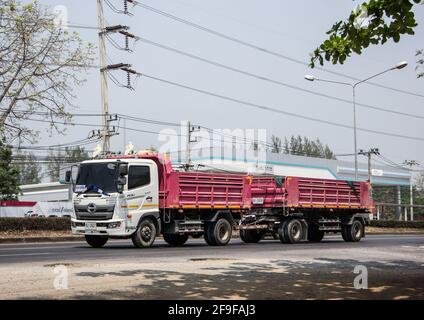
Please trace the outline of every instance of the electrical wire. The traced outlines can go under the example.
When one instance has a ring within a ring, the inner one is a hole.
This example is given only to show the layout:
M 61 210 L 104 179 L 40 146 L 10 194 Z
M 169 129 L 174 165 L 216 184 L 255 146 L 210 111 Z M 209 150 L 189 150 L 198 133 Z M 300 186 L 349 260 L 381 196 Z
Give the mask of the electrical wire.
M 287 116 L 298 118 L 306 120 L 343 128 L 348 129 L 354 129 L 352 126 L 335 122 L 330 121 L 307 116 L 291 112 L 286 111 L 265 105 L 262 105 L 245 101 L 235 98 L 219 94 L 209 91 L 192 87 L 187 85 L 168 80 L 154 76 L 146 74 L 141 75 L 147 78 L 170 85 L 182 88 L 199 93 L 206 95 L 215 97 L 224 100 L 251 107 L 275 113 L 283 114 Z M 366 132 L 381 135 L 388 136 L 405 139 L 419 141 L 424 141 L 424 138 L 405 135 L 386 132 L 363 128 L 357 128 L 358 131 Z
M 273 51 L 257 45 L 223 33 L 217 31 L 200 25 L 190 21 L 181 18 L 177 16 L 139 2 L 135 2 L 134 5 L 135 5 L 178 22 L 189 26 L 202 31 L 227 40 L 237 43 L 243 46 L 251 48 L 259 51 L 288 61 L 294 63 L 309 67 L 309 63 L 303 61 L 295 58 L 290 57 L 281 53 Z M 386 86 L 373 82 L 366 82 L 366 84 L 393 91 L 401 93 L 418 97 L 424 98 L 424 94 L 421 94 L 409 91 Z M 343 77 L 356 81 L 361 81 L 361 79 L 338 72 L 332 71 L 322 67 L 317 67 L 315 68 L 324 72 Z
M 260 75 L 246 71 L 227 65 L 203 58 L 199 56 L 176 49 L 147 39 L 140 36 L 140 41 L 151 45 L 160 48 L 197 60 L 208 64 L 241 74 L 274 84 L 295 90 L 337 101 L 346 103 L 351 105 L 354 101 L 330 95 L 307 89 L 277 80 L 272 79 L 265 76 Z M 409 117 L 420 119 L 424 119 L 424 116 L 403 112 L 388 109 L 380 107 L 367 104 L 360 103 L 356 103 L 356 105 L 365 108 L 388 113 Z

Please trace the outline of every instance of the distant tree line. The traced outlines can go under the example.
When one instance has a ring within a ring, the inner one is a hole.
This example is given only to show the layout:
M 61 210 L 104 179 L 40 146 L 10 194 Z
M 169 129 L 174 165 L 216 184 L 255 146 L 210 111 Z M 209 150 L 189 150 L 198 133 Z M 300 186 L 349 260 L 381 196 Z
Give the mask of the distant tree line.
M 272 153 L 280 153 L 311 157 L 331 159 L 337 159 L 334 153 L 327 144 L 322 143 L 319 138 L 313 140 L 307 137 L 303 137 L 299 135 L 296 136 L 292 135 L 289 139 L 285 136 L 284 141 L 280 138 L 274 135 L 271 138 L 271 142 L 269 148 Z

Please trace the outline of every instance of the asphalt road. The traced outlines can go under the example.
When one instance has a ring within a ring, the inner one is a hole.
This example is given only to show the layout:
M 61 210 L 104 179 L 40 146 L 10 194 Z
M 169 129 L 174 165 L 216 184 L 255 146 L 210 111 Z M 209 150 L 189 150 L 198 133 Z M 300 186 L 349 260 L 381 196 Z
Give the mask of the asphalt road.
M 0 244 L 0 298 L 12 299 L 21 298 L 55 298 L 88 299 L 95 298 L 168 299 L 317 299 L 424 299 L 424 235 L 387 235 L 370 235 L 358 243 L 346 243 L 338 236 L 330 236 L 320 243 L 302 243 L 294 245 L 283 245 L 279 241 L 267 240 L 257 244 L 245 244 L 235 239 L 226 247 L 211 247 L 206 245 L 202 239 L 191 240 L 183 247 L 170 247 L 160 239 L 151 249 L 135 249 L 129 240 L 110 241 L 103 249 L 93 249 L 83 242 L 16 244 Z M 65 266 L 69 275 L 69 286 L 65 291 L 53 287 L 56 266 Z M 356 266 L 364 266 L 367 270 L 367 288 L 359 290 L 353 286 Z
M 354 248 L 365 251 L 369 248 L 400 248 L 415 247 L 423 249 L 421 253 L 424 258 L 424 235 L 370 235 L 358 243 L 345 243 L 340 236 L 327 236 L 325 240 L 319 243 L 304 242 L 294 245 L 281 244 L 279 240 L 265 240 L 257 244 L 246 244 L 237 239 L 233 239 L 226 247 L 213 247 L 206 245 L 203 239 L 191 239 L 182 247 L 171 247 L 162 240 L 157 240 L 152 248 L 144 249 L 135 248 L 129 240 L 110 240 L 105 247 L 98 249 L 89 247 L 85 242 L 34 243 L 22 244 L 6 244 L 0 245 L 0 264 L 9 263 L 49 261 L 79 261 L 95 259 L 123 259 L 130 258 L 186 257 L 190 258 L 207 255 L 224 257 L 236 255 L 274 256 L 280 256 L 285 252 L 311 249 L 315 250 L 348 249 Z

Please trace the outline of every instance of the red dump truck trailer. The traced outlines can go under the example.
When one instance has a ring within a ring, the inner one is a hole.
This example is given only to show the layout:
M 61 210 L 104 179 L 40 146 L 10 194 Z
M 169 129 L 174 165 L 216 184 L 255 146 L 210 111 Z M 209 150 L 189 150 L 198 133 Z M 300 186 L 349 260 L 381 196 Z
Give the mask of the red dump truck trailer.
M 247 243 L 257 243 L 267 235 L 278 236 L 283 243 L 295 243 L 303 240 L 320 241 L 328 231 L 334 233 L 341 232 L 344 241 L 359 241 L 365 234 L 364 228 L 368 215 L 373 211 L 373 203 L 370 196 L 370 185 L 366 183 L 319 179 L 311 179 L 295 177 L 261 176 L 213 172 L 199 172 L 174 170 L 170 161 L 156 154 L 145 153 L 129 156 L 116 156 L 86 161 L 79 166 L 77 178 L 73 181 L 71 172 L 67 172 L 67 181 L 74 183 L 74 199 L 75 215 L 72 219 L 72 231 L 76 234 L 84 234 L 89 244 L 95 247 L 103 246 L 109 238 L 131 238 L 136 247 L 148 247 L 152 245 L 156 236 L 163 235 L 165 241 L 172 245 L 183 245 L 190 236 L 197 238 L 202 236 L 209 245 L 220 246 L 228 243 L 234 230 L 239 231 L 242 240 Z

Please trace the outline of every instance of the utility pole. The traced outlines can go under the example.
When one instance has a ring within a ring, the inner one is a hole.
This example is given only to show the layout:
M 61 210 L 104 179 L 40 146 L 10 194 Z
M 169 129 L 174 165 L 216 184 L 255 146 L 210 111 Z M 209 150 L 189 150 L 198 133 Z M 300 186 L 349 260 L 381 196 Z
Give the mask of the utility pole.
M 185 154 L 186 161 L 186 165 L 187 171 L 190 167 L 191 163 L 191 143 L 194 143 L 198 141 L 196 136 L 193 139 L 192 135 L 195 131 L 196 132 L 200 131 L 200 126 L 192 126 L 190 122 L 190 121 L 187 122 L 186 137 L 186 151 L 185 149 L 186 156 Z
M 103 5 L 103 0 L 97 0 L 98 17 L 99 37 L 99 50 L 100 58 L 101 74 L 101 99 L 103 118 L 103 130 L 102 134 L 103 148 L 103 152 L 108 153 L 110 150 L 110 146 L 109 123 L 108 119 L 109 111 L 108 88 L 106 69 L 106 55 L 105 32 L 104 34 L 105 27 Z
M 419 164 L 417 161 L 413 160 L 405 160 L 403 164 L 409 166 L 411 171 L 410 186 L 410 203 L 411 207 L 410 208 L 410 220 L 413 221 L 414 219 L 414 212 L 413 203 L 414 205 L 413 196 L 413 191 L 412 172 L 412 167 L 414 166 L 418 166 Z
M 100 71 L 101 88 L 102 120 L 102 126 L 103 126 L 100 138 L 102 139 L 102 149 L 105 154 L 110 153 L 110 138 L 118 133 L 114 130 L 110 131 L 110 122 L 118 120 L 115 118 L 111 118 L 109 112 L 108 85 L 108 72 L 118 69 L 127 73 L 127 81 L 126 85 L 122 85 L 112 78 L 112 80 L 120 86 L 130 89 L 133 89 L 131 85 L 131 75 L 139 75 L 136 71 L 131 69 L 131 65 L 122 63 L 110 65 L 107 64 L 106 45 L 106 40 L 110 41 L 116 46 L 115 42 L 108 38 L 110 34 L 118 33 L 122 36 L 124 36 L 125 43 L 124 47 L 117 46 L 118 49 L 126 51 L 131 51 L 129 48 L 129 39 L 137 40 L 140 38 L 128 32 L 129 27 L 120 25 L 112 26 L 105 26 L 104 9 L 104 0 L 97 0 L 99 39 L 99 49 Z M 127 8 L 129 3 L 135 4 L 135 0 L 124 0 L 124 10 L 117 10 L 113 5 L 108 2 L 106 2 L 111 9 L 116 13 L 131 15 Z
M 366 156 L 368 159 L 368 181 L 371 185 L 372 173 L 372 155 L 379 155 L 380 153 L 378 148 L 372 148 L 368 151 L 360 150 L 358 154 L 361 155 Z

